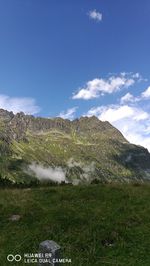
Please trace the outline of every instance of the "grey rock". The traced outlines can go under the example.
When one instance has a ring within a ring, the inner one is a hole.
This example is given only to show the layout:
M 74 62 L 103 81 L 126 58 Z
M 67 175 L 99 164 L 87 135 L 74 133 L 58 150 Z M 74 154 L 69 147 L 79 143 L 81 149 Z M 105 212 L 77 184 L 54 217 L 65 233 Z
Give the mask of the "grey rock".
M 19 221 L 21 218 L 21 216 L 19 215 L 13 215 L 8 219 L 11 221 Z
M 60 259 L 60 249 L 61 249 L 59 245 L 55 242 L 51 240 L 46 240 L 41 243 L 40 242 L 39 249 L 39 253 L 42 253 L 44 257 L 45 260 L 46 258 L 46 254 L 51 254 L 50 261 L 50 262 L 45 263 L 39 262 L 39 266 L 45 265 L 46 266 L 50 265 L 53 266 L 59 265 L 59 263 L 56 263 L 52 261 L 55 259 Z

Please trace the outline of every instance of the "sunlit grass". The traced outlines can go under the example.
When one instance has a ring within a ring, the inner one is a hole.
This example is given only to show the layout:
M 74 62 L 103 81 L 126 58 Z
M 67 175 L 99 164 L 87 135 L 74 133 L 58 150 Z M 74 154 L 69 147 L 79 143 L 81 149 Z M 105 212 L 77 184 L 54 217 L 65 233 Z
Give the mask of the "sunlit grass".
M 99 184 L 96 185 L 71 187 L 73 186 L 63 186 L 42 188 L 24 189 L 0 189 L 0 252 L 0 265 L 11 265 L 6 260 L 7 254 L 18 254 L 38 252 L 39 243 L 47 239 L 56 241 L 62 248 L 63 257 L 72 258 L 72 266 L 82 265 L 89 266 L 98 265 L 149 266 L 150 258 L 149 252 L 150 240 L 149 230 L 150 212 L 150 204 L 149 200 L 150 192 L 150 185 L 105 185 Z M 9 218 L 15 214 L 20 215 L 20 220 L 16 221 L 10 221 Z M 18 263 L 15 265 L 23 265 L 23 263 Z

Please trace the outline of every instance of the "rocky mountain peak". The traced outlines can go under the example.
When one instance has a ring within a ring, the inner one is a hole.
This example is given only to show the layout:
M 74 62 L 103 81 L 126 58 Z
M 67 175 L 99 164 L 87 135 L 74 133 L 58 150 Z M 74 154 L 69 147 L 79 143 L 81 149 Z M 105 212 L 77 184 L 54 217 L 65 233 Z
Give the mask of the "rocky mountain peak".
M 126 141 L 122 134 L 108 122 L 106 120 L 105 122 L 101 121 L 95 116 L 88 117 L 86 116 L 78 118 L 72 121 L 58 117 L 54 118 L 49 118 L 35 117 L 31 115 L 26 115 L 22 112 L 15 114 L 12 113 L 14 112 L 9 112 L 6 110 L 0 109 L 0 119 L 1 121 L 5 121 L 9 130 L 6 132 L 10 131 L 11 136 L 16 139 L 24 139 L 26 134 L 27 130 L 35 133 L 42 132 L 47 132 L 53 130 L 53 129 L 60 130 L 69 134 L 73 131 L 77 134 L 86 135 L 91 135 L 98 133 L 98 134 L 102 133 L 108 135 L 112 138 L 119 138 L 121 142 L 122 141 Z
M 14 116 L 13 112 L 10 112 L 6 110 L 2 109 L 0 109 L 0 119 L 4 121 L 10 121 Z

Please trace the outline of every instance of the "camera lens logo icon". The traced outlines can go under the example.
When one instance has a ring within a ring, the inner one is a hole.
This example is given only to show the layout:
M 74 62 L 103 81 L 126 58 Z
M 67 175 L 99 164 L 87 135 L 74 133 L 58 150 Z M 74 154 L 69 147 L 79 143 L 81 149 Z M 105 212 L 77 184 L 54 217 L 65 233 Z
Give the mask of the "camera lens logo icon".
M 10 254 L 7 256 L 7 260 L 10 262 L 16 261 L 17 262 L 21 261 L 22 258 L 21 255 L 17 254 L 16 255 Z

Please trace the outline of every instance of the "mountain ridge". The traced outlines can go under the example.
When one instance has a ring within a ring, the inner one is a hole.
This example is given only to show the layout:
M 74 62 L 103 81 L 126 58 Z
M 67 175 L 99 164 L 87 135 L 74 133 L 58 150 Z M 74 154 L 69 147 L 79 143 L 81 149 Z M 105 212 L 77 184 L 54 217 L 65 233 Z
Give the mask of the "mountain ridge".
M 35 117 L 31 115 L 26 115 L 22 112 L 16 113 L 18 114 L 13 114 L 13 112 L 9 112 L 6 110 L 0 109 L 0 119 L 8 125 L 11 129 L 15 129 L 16 126 L 25 130 L 38 131 L 42 130 L 44 131 L 49 130 L 53 128 L 58 128 L 66 131 L 70 131 L 71 128 L 79 132 L 83 130 L 87 130 L 91 131 L 91 129 L 98 130 L 105 130 L 112 129 L 117 132 L 118 132 L 118 134 L 122 135 L 120 131 L 115 128 L 107 121 L 104 122 L 99 120 L 96 116 L 88 117 L 83 117 L 77 118 L 72 121 L 68 119 L 64 119 L 60 117 L 53 118 Z
M 43 180 L 55 181 L 53 177 L 56 177 L 56 182 L 60 183 L 62 181 L 76 184 L 80 182 L 85 183 L 95 182 L 119 182 L 142 181 L 150 179 L 150 155 L 147 149 L 130 143 L 125 139 L 121 132 L 106 121 L 101 121 L 96 117 L 81 117 L 72 121 L 58 117 L 54 118 L 49 118 L 35 117 L 31 115 L 26 115 L 22 112 L 15 114 L 6 110 L 0 109 L 0 160 L 1 164 L 0 168 L 1 172 L 0 177 L 2 183 L 6 180 L 11 183 L 26 184 Z

